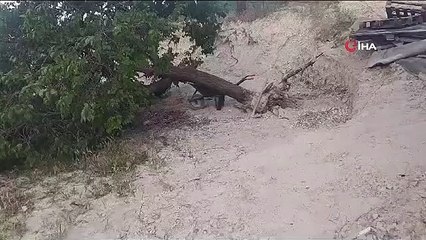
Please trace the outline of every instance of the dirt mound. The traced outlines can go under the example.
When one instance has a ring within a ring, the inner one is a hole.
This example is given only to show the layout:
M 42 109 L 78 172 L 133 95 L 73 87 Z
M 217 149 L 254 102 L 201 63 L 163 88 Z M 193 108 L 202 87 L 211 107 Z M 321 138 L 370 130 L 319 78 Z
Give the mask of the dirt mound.
M 290 94 L 292 93 L 300 100 L 301 104 L 295 125 L 305 128 L 317 128 L 322 126 L 331 127 L 344 123 L 352 117 L 353 104 L 357 90 L 357 80 L 354 74 L 346 70 L 350 67 L 335 59 L 329 57 L 318 62 L 311 68 L 304 72 L 300 78 L 296 80 L 291 90 Z
M 331 127 L 344 122 L 351 118 L 353 98 L 357 90 L 357 79 L 346 69 L 350 68 L 345 61 L 341 59 L 341 49 L 331 49 L 332 43 L 321 43 L 318 38 L 322 28 L 313 28 L 312 21 L 316 21 L 314 16 L 309 15 L 313 11 L 309 5 L 301 5 L 297 3 L 293 3 L 286 6 L 285 10 L 271 14 L 266 17 L 249 23 L 245 22 L 234 22 L 230 21 L 225 24 L 217 42 L 217 48 L 214 55 L 206 57 L 200 69 L 219 76 L 230 81 L 235 82 L 247 74 L 255 74 L 255 80 L 243 83 L 244 87 L 254 91 L 260 92 L 265 82 L 279 81 L 289 71 L 305 63 L 320 52 L 324 53 L 323 57 L 319 58 L 315 64 L 298 75 L 289 80 L 290 86 L 289 97 L 296 102 L 296 109 L 285 109 L 274 112 L 282 118 L 290 120 L 294 126 L 298 126 L 310 128 L 325 126 Z M 330 13 L 340 16 L 338 4 L 330 4 L 335 7 Z M 231 106 L 237 103 L 232 100 L 227 100 L 226 106 Z M 190 95 L 190 88 L 180 88 Z M 340 19 L 332 18 L 333 22 L 339 22 Z M 324 11 L 330 11 L 326 8 L 320 8 Z M 338 34 L 343 34 L 340 29 Z M 328 24 L 331 21 L 324 21 Z

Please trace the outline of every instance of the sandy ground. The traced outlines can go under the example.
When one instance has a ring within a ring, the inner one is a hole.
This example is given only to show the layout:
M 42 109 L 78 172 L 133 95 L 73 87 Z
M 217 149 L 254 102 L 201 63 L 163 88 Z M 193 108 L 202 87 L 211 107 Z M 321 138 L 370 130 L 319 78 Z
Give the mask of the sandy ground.
M 230 23 L 225 26 L 224 39 L 229 35 L 230 43 L 220 44 L 214 56 L 208 57 L 202 69 L 235 82 L 246 74 L 256 74 L 256 79 L 243 85 L 259 92 L 266 79 L 280 79 L 282 72 L 295 67 L 319 52 L 326 53 L 313 67 L 291 81 L 291 95 L 298 99 L 299 105 L 294 109 L 277 110 L 278 116 L 268 113 L 259 118 L 250 118 L 250 114 L 233 107 L 235 101 L 227 99 L 225 108 L 220 112 L 211 107 L 196 111 L 188 110 L 184 103 L 180 106 L 194 118 L 206 123 L 178 128 L 157 129 L 158 156 L 164 164 L 156 169 L 141 165 L 132 177 L 130 194 L 121 197 L 112 193 L 99 197 L 89 197 L 90 185 L 80 172 L 47 179 L 32 189 L 38 198 L 26 222 L 27 232 L 22 239 L 157 239 L 180 238 L 201 239 L 270 237 L 279 239 L 302 238 L 351 238 L 370 226 L 378 239 L 426 239 L 426 95 L 423 81 L 402 71 L 398 66 L 369 70 L 365 69 L 366 58 L 347 54 L 341 45 L 334 49 L 332 43 L 321 43 L 315 40 L 315 21 L 302 17 L 305 10 L 296 4 L 295 9 L 282 11 L 250 23 Z M 356 9 L 361 13 L 371 10 L 373 16 L 381 14 L 383 2 L 356 4 Z M 136 148 L 143 145 L 149 134 L 133 134 L 130 138 Z M 190 89 L 181 86 L 169 99 L 178 101 L 181 95 L 189 94 Z M 47 191 L 49 183 L 55 183 Z M 248 35 L 257 43 L 250 42 Z

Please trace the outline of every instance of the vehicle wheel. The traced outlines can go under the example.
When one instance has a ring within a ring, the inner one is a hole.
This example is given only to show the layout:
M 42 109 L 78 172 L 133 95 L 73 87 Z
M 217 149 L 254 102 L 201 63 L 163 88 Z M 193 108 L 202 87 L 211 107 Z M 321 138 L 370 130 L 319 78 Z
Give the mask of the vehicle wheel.
M 224 95 L 222 95 L 214 97 L 216 109 L 219 110 L 221 110 L 224 105 L 225 97 Z
M 204 98 L 201 94 L 195 94 L 189 101 L 191 109 L 196 110 L 202 109 L 206 107 L 206 104 Z

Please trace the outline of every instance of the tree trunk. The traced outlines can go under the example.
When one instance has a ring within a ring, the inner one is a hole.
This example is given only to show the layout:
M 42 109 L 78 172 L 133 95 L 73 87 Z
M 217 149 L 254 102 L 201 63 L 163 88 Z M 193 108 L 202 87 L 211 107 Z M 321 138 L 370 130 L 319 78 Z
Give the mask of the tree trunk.
M 166 73 L 161 74 L 155 73 L 153 69 L 146 69 L 140 70 L 148 77 L 155 75 L 163 80 L 166 87 L 171 82 L 177 83 L 178 82 L 188 83 L 192 85 L 204 96 L 209 96 L 226 95 L 234 99 L 243 104 L 245 108 L 249 108 L 253 109 L 253 115 L 257 112 L 266 112 L 276 106 L 283 108 L 294 106 L 296 106 L 296 103 L 287 93 L 290 87 L 288 83 L 288 79 L 303 71 L 314 64 L 319 57 L 323 55 L 322 52 L 298 68 L 290 71 L 278 82 L 265 83 L 264 89 L 258 94 L 237 85 L 249 79 L 247 78 L 254 75 L 248 75 L 236 84 L 227 81 L 219 77 L 196 69 L 191 67 L 178 67 L 174 66 Z M 152 86 L 148 86 L 150 90 L 155 89 L 163 90 L 164 86 L 160 88 L 153 85 Z M 254 99 L 255 95 L 258 98 Z M 162 86 L 164 84 L 157 84 Z
M 202 94 L 214 96 L 215 95 L 226 95 L 237 100 L 239 102 L 245 104 L 250 104 L 252 100 L 254 93 L 244 88 L 216 76 L 193 68 L 187 67 L 172 67 L 168 73 L 158 76 L 161 78 L 168 78 L 175 82 L 180 81 L 178 82 L 189 83 L 201 91 Z M 155 73 L 150 69 L 146 69 L 141 71 L 149 76 Z
M 166 93 L 170 88 L 172 83 L 172 80 L 168 78 L 163 78 L 158 81 L 154 82 L 149 85 L 148 86 L 148 90 L 156 96 L 159 97 Z

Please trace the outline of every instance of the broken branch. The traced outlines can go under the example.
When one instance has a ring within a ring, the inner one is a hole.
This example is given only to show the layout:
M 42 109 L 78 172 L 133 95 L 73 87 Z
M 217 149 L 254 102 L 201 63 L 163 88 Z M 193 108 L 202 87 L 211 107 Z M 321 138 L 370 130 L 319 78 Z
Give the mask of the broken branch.
M 190 83 L 198 89 L 202 94 L 207 96 L 226 95 L 237 100 L 239 102 L 245 104 L 251 102 L 253 94 L 250 90 L 248 90 L 217 76 L 192 68 L 188 67 L 176 67 L 172 66 L 169 72 L 161 74 L 159 77 L 164 78 L 169 78 L 173 81 L 177 81 L 185 83 Z M 152 69 L 144 69 L 140 72 L 147 73 L 153 73 Z M 250 79 L 246 78 L 244 81 Z M 158 74 L 154 74 L 158 76 Z
M 265 81 L 264 85 L 261 92 L 260 93 L 256 103 L 254 107 L 253 108 L 252 114 L 251 117 L 254 117 L 259 104 L 260 104 L 260 103 L 262 96 L 265 92 L 267 88 L 267 81 Z
M 319 57 L 323 55 L 323 53 L 320 53 L 320 54 L 316 56 L 312 59 L 310 60 L 301 67 L 297 69 L 293 70 L 289 72 L 281 79 L 281 83 L 286 83 L 288 79 L 294 76 L 300 72 L 303 71 L 310 66 L 312 66 L 316 61 Z
M 240 85 L 241 84 L 245 81 L 249 80 L 253 80 L 255 78 L 252 78 L 256 75 L 252 74 L 250 75 L 248 75 L 244 77 L 236 83 L 236 85 Z
M 252 117 L 258 112 L 265 112 L 275 106 L 279 106 L 283 108 L 294 105 L 295 101 L 289 98 L 287 92 L 290 86 L 287 82 L 288 79 L 303 71 L 314 64 L 319 57 L 324 53 L 320 53 L 299 68 L 288 72 L 278 83 L 269 83 L 266 81 L 255 102 L 253 101 L 256 94 L 253 92 L 240 86 L 239 85 L 245 81 L 252 80 L 254 75 L 247 75 L 235 84 L 234 84 L 219 77 L 190 67 L 177 67 L 173 66 L 167 73 L 157 73 L 151 69 L 145 69 L 141 71 L 147 75 L 155 75 L 164 80 L 164 86 L 160 90 L 169 88 L 171 82 L 179 82 L 188 83 L 195 87 L 203 96 L 208 97 L 223 95 L 233 98 L 244 105 L 252 109 Z M 261 101 L 265 94 L 269 94 L 266 97 L 264 102 Z M 285 86 L 278 86 L 281 84 L 285 84 Z

